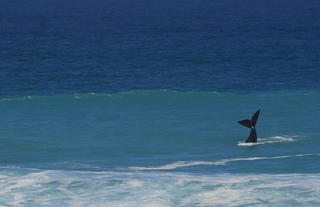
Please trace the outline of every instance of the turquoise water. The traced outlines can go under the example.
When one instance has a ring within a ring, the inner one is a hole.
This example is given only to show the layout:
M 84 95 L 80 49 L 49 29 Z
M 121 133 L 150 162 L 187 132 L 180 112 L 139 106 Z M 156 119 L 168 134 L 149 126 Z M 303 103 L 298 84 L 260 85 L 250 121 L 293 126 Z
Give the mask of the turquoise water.
M 0 101 L 2 112 L 0 162 L 1 160 L 1 181 L 0 204 L 18 206 L 183 206 L 314 206 L 320 205 L 319 188 L 320 174 L 319 161 L 319 132 L 318 125 L 320 116 L 317 104 L 320 96 L 318 92 L 293 92 L 287 91 L 268 93 L 249 93 L 243 94 L 211 92 L 183 92 L 160 90 L 141 90 L 109 94 L 39 95 L 25 96 L 3 96 Z M 241 119 L 250 117 L 257 108 L 261 108 L 261 115 L 257 125 L 258 143 L 253 145 L 242 145 L 250 130 L 236 123 Z

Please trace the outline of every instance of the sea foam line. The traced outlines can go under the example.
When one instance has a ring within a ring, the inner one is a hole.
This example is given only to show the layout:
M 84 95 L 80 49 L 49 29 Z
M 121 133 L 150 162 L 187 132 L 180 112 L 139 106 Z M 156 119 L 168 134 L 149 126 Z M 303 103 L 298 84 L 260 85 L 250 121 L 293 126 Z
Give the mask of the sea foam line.
M 132 170 L 169 170 L 183 167 L 187 167 L 201 165 L 225 165 L 228 163 L 238 161 L 248 161 L 259 160 L 276 159 L 280 159 L 296 157 L 311 156 L 320 156 L 320 154 L 298 154 L 296 155 L 288 155 L 269 157 L 254 157 L 240 158 L 224 159 L 217 161 L 211 162 L 213 161 L 181 161 L 156 167 L 136 167 L 138 166 L 128 167 L 128 168 Z
M 298 140 L 294 139 L 300 136 L 273 136 L 269 138 L 258 138 L 259 140 L 259 142 L 255 143 L 250 143 L 240 142 L 236 145 L 241 146 L 252 146 L 266 144 L 276 143 L 283 142 L 293 142 Z

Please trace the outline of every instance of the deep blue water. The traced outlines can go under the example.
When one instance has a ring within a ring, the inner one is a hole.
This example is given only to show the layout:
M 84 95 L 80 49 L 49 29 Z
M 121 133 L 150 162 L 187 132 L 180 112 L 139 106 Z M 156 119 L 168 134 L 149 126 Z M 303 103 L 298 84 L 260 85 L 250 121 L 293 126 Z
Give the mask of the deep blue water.
M 142 207 L 273 206 L 320 206 L 320 200 L 320 140 L 320 69 L 320 2 L 315 0 L 306 2 L 295 0 L 291 1 L 215 0 L 150 0 L 90 1 L 32 0 L 26 1 L 2 0 L 0 7 L 0 206 L 75 206 Z M 249 118 L 259 107 L 262 111 L 257 125 L 258 144 L 244 146 L 243 141 L 247 138 L 249 130 L 238 124 L 238 120 Z
M 319 1 L 277 1 L 229 0 L 225 1 L 205 0 L 196 1 L 192 0 L 157 1 L 153 0 L 117 1 L 101 1 L 97 0 L 87 1 L 75 1 L 33 0 L 27 1 L 3 0 L 0 7 L 1 43 L 0 94 L 62 94 L 95 92 L 95 93 L 124 91 L 140 89 L 157 89 L 215 91 L 236 91 L 299 90 L 320 89 L 318 85 L 320 60 L 319 38 L 320 34 Z

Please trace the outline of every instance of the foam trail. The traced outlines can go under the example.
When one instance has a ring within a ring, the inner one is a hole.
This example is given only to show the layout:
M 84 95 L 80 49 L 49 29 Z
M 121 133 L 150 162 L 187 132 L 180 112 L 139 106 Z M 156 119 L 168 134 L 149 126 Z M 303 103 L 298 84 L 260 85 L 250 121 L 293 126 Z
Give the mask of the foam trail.
M 250 143 L 240 142 L 236 145 L 241 146 L 252 146 L 264 144 L 278 143 L 281 142 L 293 142 L 297 140 L 295 138 L 298 136 L 272 136 L 272 137 L 265 139 L 267 138 L 258 138 L 259 141 L 256 143 Z
M 269 157 L 254 157 L 242 158 L 224 159 L 217 161 L 211 162 L 213 161 L 181 161 L 157 167 L 140 167 L 132 166 L 134 167 L 129 167 L 129 169 L 134 170 L 169 170 L 183 167 L 187 167 L 201 165 L 224 165 L 230 162 L 243 161 L 263 160 L 272 159 L 281 159 L 294 157 L 313 156 L 320 156 L 320 154 L 298 154 L 296 155 L 288 155 Z

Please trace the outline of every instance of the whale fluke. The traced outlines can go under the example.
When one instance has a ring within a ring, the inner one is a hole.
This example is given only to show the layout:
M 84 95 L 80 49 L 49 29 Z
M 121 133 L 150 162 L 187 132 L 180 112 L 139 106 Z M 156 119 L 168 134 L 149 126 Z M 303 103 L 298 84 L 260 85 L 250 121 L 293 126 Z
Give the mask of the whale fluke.
M 247 119 L 239 121 L 237 122 L 240 124 L 246 127 L 251 128 L 251 131 L 249 136 L 245 142 L 248 143 L 256 143 L 257 141 L 257 135 L 255 127 L 259 116 L 260 110 L 260 109 L 255 112 L 255 113 L 251 118 L 251 120 Z

